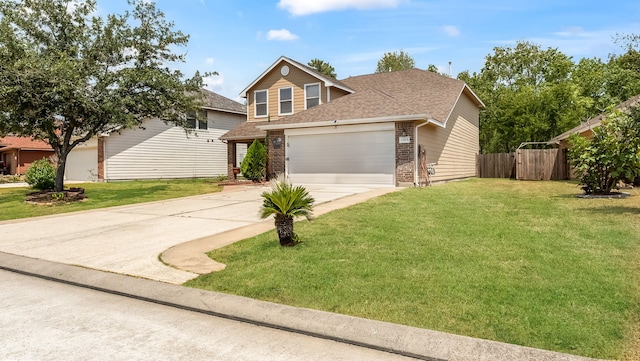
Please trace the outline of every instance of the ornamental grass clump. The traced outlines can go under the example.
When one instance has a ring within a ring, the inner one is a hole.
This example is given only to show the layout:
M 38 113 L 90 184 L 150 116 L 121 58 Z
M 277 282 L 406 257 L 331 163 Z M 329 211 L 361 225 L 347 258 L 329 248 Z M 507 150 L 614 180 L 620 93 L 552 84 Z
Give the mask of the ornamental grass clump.
M 294 218 L 302 216 L 311 221 L 314 199 L 304 187 L 300 186 L 294 186 L 286 181 L 282 180 L 275 180 L 272 184 L 272 191 L 266 191 L 262 193 L 263 203 L 261 210 L 261 217 L 264 219 L 272 215 L 275 215 L 275 224 L 279 240 L 280 246 L 294 246 L 300 242 L 298 237 L 294 231 Z

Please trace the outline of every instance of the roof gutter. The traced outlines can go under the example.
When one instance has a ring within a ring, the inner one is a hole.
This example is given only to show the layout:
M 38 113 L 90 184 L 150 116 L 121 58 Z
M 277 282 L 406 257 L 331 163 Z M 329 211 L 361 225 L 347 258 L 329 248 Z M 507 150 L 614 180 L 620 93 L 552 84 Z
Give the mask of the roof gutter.
M 402 121 L 410 121 L 419 120 L 435 124 L 439 126 L 444 127 L 443 123 L 431 118 L 426 114 L 411 114 L 413 115 L 390 116 L 370 118 L 347 119 L 343 120 L 321 121 L 314 122 L 296 123 L 274 124 L 268 124 L 257 126 L 255 127 L 261 130 L 275 130 L 284 129 L 305 128 L 344 125 L 351 125 L 373 123 L 395 122 Z

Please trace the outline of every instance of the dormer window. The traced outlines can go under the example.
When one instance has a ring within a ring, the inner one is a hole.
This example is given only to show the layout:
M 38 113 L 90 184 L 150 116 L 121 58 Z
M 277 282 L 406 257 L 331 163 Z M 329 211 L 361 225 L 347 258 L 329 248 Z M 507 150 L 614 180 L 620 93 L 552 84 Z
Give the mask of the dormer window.
M 288 87 L 284 88 L 279 88 L 279 115 L 288 115 L 293 114 L 293 87 Z
M 304 88 L 305 92 L 305 109 L 308 109 L 320 104 L 320 83 L 316 83 L 312 84 L 306 84 Z
M 266 117 L 268 114 L 268 90 L 258 90 L 254 92 L 254 109 L 255 117 Z

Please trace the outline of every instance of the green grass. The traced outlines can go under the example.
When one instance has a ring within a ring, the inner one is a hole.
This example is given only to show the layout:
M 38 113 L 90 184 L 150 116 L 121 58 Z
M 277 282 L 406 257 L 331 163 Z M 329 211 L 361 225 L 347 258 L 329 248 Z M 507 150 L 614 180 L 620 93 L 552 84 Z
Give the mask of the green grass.
M 25 199 L 27 194 L 34 190 L 27 188 L 0 188 L 0 220 L 6 220 L 63 213 L 76 211 L 147 202 L 221 191 L 222 187 L 218 186 L 219 179 L 187 179 L 183 180 L 124 181 L 120 182 L 74 184 L 66 185 L 68 187 L 83 187 L 88 198 L 82 202 L 54 205 L 40 205 L 26 204 Z
M 626 199 L 578 199 L 579 188 L 571 182 L 525 182 L 476 179 L 423 189 L 408 189 L 322 216 L 311 222 L 296 222 L 296 229 L 304 243 L 292 248 L 279 247 L 275 230 L 209 253 L 212 258 L 228 265 L 224 271 L 199 277 L 185 285 L 296 306 L 329 311 L 504 342 L 598 358 L 621 358 L 637 349 L 640 291 L 637 280 L 640 272 L 640 192 L 632 190 L 633 196 Z

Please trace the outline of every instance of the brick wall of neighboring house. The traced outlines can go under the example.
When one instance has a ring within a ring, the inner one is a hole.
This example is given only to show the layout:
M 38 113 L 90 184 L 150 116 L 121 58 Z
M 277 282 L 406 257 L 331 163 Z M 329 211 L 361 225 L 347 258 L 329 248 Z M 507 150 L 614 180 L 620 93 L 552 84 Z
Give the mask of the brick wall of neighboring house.
M 104 166 L 105 164 L 104 159 L 105 139 L 102 137 L 98 137 L 97 154 L 98 152 L 98 161 L 97 166 L 98 180 L 104 180 L 105 178 Z
M 285 170 L 285 159 L 286 155 L 285 153 L 286 145 L 284 133 L 284 130 L 269 130 L 267 138 L 269 158 L 267 168 L 267 175 L 269 179 L 273 178 L 280 174 L 284 174 Z M 280 146 L 276 148 L 273 140 L 278 138 L 278 136 L 282 140 Z
M 406 185 L 414 183 L 414 168 L 415 162 L 414 158 L 415 152 L 415 126 L 413 122 L 396 122 L 395 132 L 396 146 L 396 181 L 397 185 Z M 400 144 L 399 142 L 399 138 L 404 135 L 412 137 L 410 143 Z

